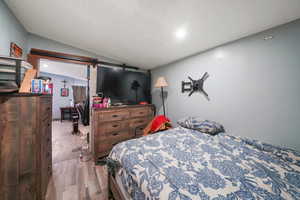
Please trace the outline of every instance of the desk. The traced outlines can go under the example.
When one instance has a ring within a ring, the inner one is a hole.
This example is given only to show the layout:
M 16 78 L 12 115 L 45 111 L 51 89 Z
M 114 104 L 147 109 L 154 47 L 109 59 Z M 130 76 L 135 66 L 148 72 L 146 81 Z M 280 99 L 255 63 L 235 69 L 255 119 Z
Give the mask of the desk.
M 60 107 L 61 115 L 61 122 L 64 120 L 72 120 L 72 113 L 77 112 L 75 108 L 73 107 Z

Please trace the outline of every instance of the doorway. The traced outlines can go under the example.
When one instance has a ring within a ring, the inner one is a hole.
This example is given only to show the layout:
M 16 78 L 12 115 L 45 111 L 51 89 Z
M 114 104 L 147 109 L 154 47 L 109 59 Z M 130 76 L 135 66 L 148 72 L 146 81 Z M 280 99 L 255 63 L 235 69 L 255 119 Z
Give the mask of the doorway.
M 53 85 L 53 95 L 52 118 L 54 120 L 60 120 L 61 122 L 68 121 L 72 121 L 72 112 L 71 108 L 76 107 L 76 104 L 80 104 L 82 110 L 83 110 L 88 100 L 88 88 L 87 67 L 81 64 L 67 63 L 59 61 L 55 61 L 44 59 L 40 59 L 39 77 L 50 78 Z
M 82 162 L 82 156 L 83 152 L 89 152 L 89 146 L 87 142 L 87 139 L 90 132 L 90 126 L 83 120 L 85 108 L 89 109 L 89 77 L 88 69 L 87 65 L 74 63 L 69 63 L 61 61 L 41 58 L 39 61 L 39 72 L 38 77 L 50 78 L 53 85 L 52 108 L 52 177 L 48 185 L 48 190 L 47 197 L 55 194 L 56 200 L 65 199 L 65 197 L 74 193 L 74 184 L 78 188 L 76 177 L 80 166 L 86 165 L 86 163 Z M 78 132 L 74 132 L 74 112 L 78 112 Z M 62 113 L 62 110 L 67 110 L 71 109 L 74 111 L 70 112 Z

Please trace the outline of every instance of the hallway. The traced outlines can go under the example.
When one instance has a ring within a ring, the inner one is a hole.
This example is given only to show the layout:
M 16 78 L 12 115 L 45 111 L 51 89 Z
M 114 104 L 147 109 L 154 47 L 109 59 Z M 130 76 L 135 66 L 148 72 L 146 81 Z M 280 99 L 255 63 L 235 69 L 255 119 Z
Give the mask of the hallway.
M 80 160 L 80 156 L 81 148 L 84 144 L 84 135 L 89 131 L 88 127 L 80 126 L 81 136 L 73 135 L 71 134 L 72 128 L 72 122 L 67 122 L 53 121 L 52 138 L 53 176 L 49 183 L 46 198 L 46 200 L 107 200 L 107 171 L 105 167 L 95 166 L 93 160 L 85 162 Z

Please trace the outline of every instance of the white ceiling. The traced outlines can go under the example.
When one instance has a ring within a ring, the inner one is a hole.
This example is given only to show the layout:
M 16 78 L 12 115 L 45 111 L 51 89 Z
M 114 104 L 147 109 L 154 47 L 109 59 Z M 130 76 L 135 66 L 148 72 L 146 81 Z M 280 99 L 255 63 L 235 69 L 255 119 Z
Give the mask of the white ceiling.
M 54 74 L 62 76 L 70 77 L 76 79 L 87 81 L 87 67 L 84 65 L 74 64 L 70 63 L 60 62 L 43 59 L 41 59 L 40 64 L 40 71 L 43 72 Z
M 300 18 L 300 0 L 294 0 L 169 0 L 4 0 L 29 32 L 34 33 L 61 42 L 133 65 L 143 68 L 154 68 L 193 54 L 270 28 Z M 175 34 L 178 29 L 185 29 L 187 36 L 183 39 L 176 39 Z

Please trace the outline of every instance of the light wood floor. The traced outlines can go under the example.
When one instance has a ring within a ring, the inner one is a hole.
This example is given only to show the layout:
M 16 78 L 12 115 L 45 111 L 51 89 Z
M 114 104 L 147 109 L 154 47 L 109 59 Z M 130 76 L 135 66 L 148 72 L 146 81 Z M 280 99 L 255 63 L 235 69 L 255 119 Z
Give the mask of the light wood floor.
M 49 183 L 46 198 L 46 200 L 107 200 L 108 189 L 107 188 L 107 172 L 106 167 L 99 166 L 95 166 L 93 160 L 86 162 L 80 161 L 80 150 L 84 143 L 83 138 L 71 134 L 72 128 L 72 122 L 67 122 L 53 121 L 52 138 L 52 146 L 53 168 L 53 176 Z M 80 127 L 81 132 L 88 132 L 90 128 L 86 127 Z

